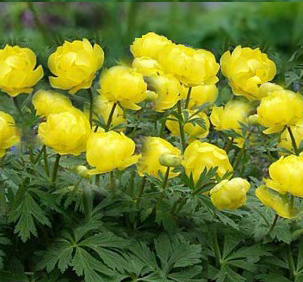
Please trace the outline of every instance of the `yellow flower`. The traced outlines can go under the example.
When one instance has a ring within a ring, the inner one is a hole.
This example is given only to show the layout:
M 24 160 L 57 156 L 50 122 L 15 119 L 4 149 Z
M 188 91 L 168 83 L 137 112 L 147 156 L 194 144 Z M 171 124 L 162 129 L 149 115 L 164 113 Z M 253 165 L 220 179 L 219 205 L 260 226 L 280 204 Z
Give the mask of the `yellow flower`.
M 172 145 L 167 141 L 161 138 L 157 137 L 147 137 L 144 143 L 142 157 L 139 161 L 137 165 L 139 175 L 142 176 L 146 173 L 154 177 L 159 178 L 159 173 L 165 175 L 166 169 L 168 168 L 160 164 L 159 159 L 161 155 L 166 154 L 172 154 L 178 157 L 182 156 L 180 150 Z M 170 171 L 169 178 L 175 177 L 180 174 Z
M 152 76 L 147 79 L 149 87 L 158 95 L 156 99 L 152 102 L 154 102 L 154 109 L 159 112 L 161 112 L 172 107 L 182 98 L 181 95 L 181 91 L 182 89 L 180 84 L 178 80 L 171 75 L 167 74 L 163 75 L 158 75 Z
M 3 157 L 5 154 L 5 150 L 11 147 L 15 144 L 20 141 L 20 137 L 16 128 L 14 119 L 8 114 L 1 111 L 0 112 L 0 157 Z
M 246 194 L 250 188 L 250 184 L 247 180 L 240 178 L 234 178 L 230 180 L 223 180 L 219 183 L 212 189 L 210 190 L 211 200 L 215 207 L 219 210 L 235 210 L 245 204 L 246 200 Z
M 300 144 L 303 140 L 303 120 L 302 120 L 296 124 L 295 125 L 290 127 L 294 137 L 297 146 L 298 148 Z M 289 133 L 287 129 L 285 129 L 282 133 L 280 137 L 280 142 L 278 143 L 278 147 L 288 149 L 286 150 L 293 151 L 292 141 L 290 137 Z
M 195 107 L 199 107 L 207 103 L 211 104 L 215 102 L 218 96 L 218 89 L 215 84 L 211 84 L 209 85 L 200 85 L 193 87 L 192 87 L 189 104 L 189 109 L 191 109 Z M 186 99 L 188 92 L 188 88 L 184 87 L 184 91 L 182 93 L 182 98 Z
M 269 94 L 276 91 L 284 91 L 283 87 L 280 86 L 276 84 L 268 82 L 267 82 L 265 83 L 264 83 L 260 86 L 258 96 L 260 99 L 267 96 Z
M 246 124 L 248 115 L 252 108 L 249 104 L 241 101 L 232 100 L 226 103 L 225 107 L 220 107 L 214 106 L 210 115 L 210 119 L 216 130 L 234 130 L 239 133 L 241 133 L 240 127 L 240 123 Z
M 242 48 L 241 46 L 237 46 L 231 54 L 230 51 L 225 52 L 221 58 L 221 69 L 224 76 L 228 78 L 230 86 L 231 86 L 234 94 L 237 95 L 244 96 L 251 100 L 257 100 L 262 98 L 262 93 L 259 92 L 259 85 L 260 85 L 273 79 L 276 73 L 276 68 L 275 63 L 268 58 L 266 54 L 262 53 L 259 48 L 252 49 L 248 47 Z
M 114 103 L 109 101 L 105 98 L 99 95 L 94 101 L 93 115 L 93 119 L 99 120 L 99 117 L 102 117 L 105 123 L 106 124 L 107 124 L 110 113 L 112 109 Z M 123 110 L 118 104 L 115 109 L 112 117 L 112 121 L 111 123 L 112 127 L 115 127 L 121 124 L 125 124 L 128 122 L 126 121 Z M 89 116 L 89 110 L 86 106 L 85 111 L 84 111 L 87 117 Z M 121 128 L 117 131 L 125 130 L 125 128 Z
M 303 99 L 299 93 L 295 93 L 291 91 L 286 90 L 284 91 L 276 91 L 272 92 L 262 99 L 260 105 L 257 110 L 258 118 L 259 123 L 267 128 L 263 133 L 268 134 L 279 132 L 286 126 L 290 126 L 294 125 L 302 119 L 303 115 Z
M 172 74 L 181 82 L 187 86 L 196 86 L 202 84 L 214 84 L 219 80 L 216 76 L 220 66 L 216 61 L 214 56 L 211 52 L 201 49 L 196 50 L 192 48 L 183 45 L 169 44 L 162 49 L 159 55 L 158 61 L 163 68 L 166 72 Z
M 209 132 L 210 123 L 208 118 L 206 114 L 202 111 L 196 114 L 194 113 L 197 111 L 191 110 L 184 110 L 183 113 L 183 118 L 184 116 L 184 112 L 187 112 L 187 115 L 191 118 L 189 119 L 193 121 L 201 118 L 204 122 L 205 128 L 204 128 L 200 125 L 197 123 L 194 124 L 189 122 L 184 125 L 184 132 L 190 137 L 194 139 L 197 138 L 206 138 Z M 173 135 L 180 136 L 180 132 L 179 123 L 177 119 L 173 116 L 169 116 L 169 117 L 166 122 L 166 126 Z
M 152 32 L 150 32 L 145 35 L 142 36 L 142 38 L 136 38 L 134 42 L 130 47 L 130 49 L 134 57 L 148 57 L 156 60 L 163 47 L 169 44 L 171 44 L 171 41 L 166 38 L 166 37 L 158 35 Z
M 104 173 L 109 172 L 117 168 L 117 169 L 122 170 L 136 163 L 142 155 L 134 155 L 135 149 L 135 144 L 133 140 L 127 137 L 123 133 L 119 133 L 112 131 L 102 133 L 93 133 L 89 138 L 87 143 L 86 158 L 88 163 L 95 168 L 89 171 L 91 175 Z
M 273 209 L 280 216 L 284 218 L 294 218 L 293 211 L 290 209 L 288 201 L 283 198 L 280 194 L 276 193 L 270 189 L 268 189 L 265 185 L 261 185 L 255 190 L 255 194 L 256 196 L 264 205 L 269 207 Z
M 61 155 L 71 154 L 74 155 L 79 155 L 80 153 L 85 151 L 86 147 L 87 140 L 91 132 L 90 126 L 89 122 L 84 113 L 74 107 L 68 111 L 59 113 L 54 113 L 49 115 L 46 122 L 44 122 L 39 125 L 38 134 L 44 144 L 52 149 Z
M 119 102 L 124 108 L 135 110 L 139 110 L 141 107 L 136 104 L 143 101 L 146 97 L 147 86 L 143 78 L 142 74 L 138 73 L 134 69 L 123 66 L 115 66 L 103 72 L 100 79 L 100 83 L 101 89 L 99 90 L 101 94 L 111 102 Z
M 264 179 L 266 186 L 278 192 L 283 194 L 287 192 L 295 196 L 303 197 L 303 155 L 301 152 L 300 156 L 292 155 L 285 157 L 282 156 L 279 160 L 275 162 L 270 165 L 269 170 L 270 179 Z
M 13 97 L 17 96 L 18 94 L 25 93 L 32 93 L 33 88 L 42 77 L 43 77 L 44 73 L 41 65 L 35 69 L 36 65 L 36 57 L 33 51 L 28 48 L 22 48 L 18 46 L 12 46 L 6 45 L 4 49 L 0 49 L 0 87 L 2 91 Z
M 51 114 L 54 113 L 58 113 L 66 111 L 68 111 L 72 106 L 70 99 L 63 95 L 55 92 L 54 91 L 38 90 L 40 91 L 36 92 L 32 100 L 32 102 L 36 110 L 36 114 L 42 117 L 47 117 Z
M 104 59 L 104 53 L 101 47 L 97 44 L 92 45 L 87 39 L 77 40 L 71 42 L 66 41 L 63 45 L 58 47 L 56 51 L 49 56 L 48 63 L 49 69 L 56 77 L 49 77 L 50 83 L 52 87 L 61 89 L 68 90 L 70 94 L 74 94 L 81 89 L 86 89 L 90 88 L 96 73 L 102 66 Z
M 133 60 L 132 67 L 138 72 L 145 76 L 149 76 L 163 73 L 162 67 L 159 65 L 158 61 L 150 58 L 144 57 L 138 57 Z
M 192 174 L 195 182 L 197 182 L 204 169 L 210 170 L 211 168 L 218 167 L 217 173 L 221 178 L 227 171 L 231 172 L 233 169 L 229 161 L 227 153 L 223 150 L 212 144 L 196 140 L 187 147 L 184 153 L 184 159 L 182 163 L 185 169 L 185 171 L 188 177 Z

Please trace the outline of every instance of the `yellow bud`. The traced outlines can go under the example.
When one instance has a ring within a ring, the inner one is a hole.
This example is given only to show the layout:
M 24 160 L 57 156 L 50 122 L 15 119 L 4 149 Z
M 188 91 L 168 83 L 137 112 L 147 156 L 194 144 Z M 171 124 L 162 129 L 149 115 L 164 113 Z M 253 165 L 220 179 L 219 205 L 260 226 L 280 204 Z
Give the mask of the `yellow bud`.
M 248 124 L 253 125 L 257 125 L 258 123 L 258 115 L 256 114 L 252 115 L 251 114 L 248 118 Z
M 95 77 L 96 72 L 100 69 L 103 64 L 104 58 L 104 53 L 101 47 L 97 44 L 92 45 L 87 39 L 77 40 L 71 42 L 66 41 L 63 45 L 58 47 L 55 52 L 51 54 L 48 60 L 48 65 L 50 70 L 55 76 L 49 77 L 50 84 L 55 88 L 66 90 L 68 90 L 70 94 L 74 94 L 81 89 L 86 89 L 90 88 Z
M 161 155 L 160 155 L 159 159 L 159 163 L 163 166 L 168 167 L 176 167 L 180 166 L 181 162 L 181 158 L 177 155 L 166 153 Z
M 153 102 L 157 100 L 158 96 L 158 95 L 157 93 L 153 91 L 147 90 L 146 94 L 146 98 L 145 101 L 148 101 Z
M 88 179 L 92 176 L 89 173 L 89 169 L 85 166 L 81 165 L 76 167 L 76 172 L 82 177 L 86 179 Z
M 224 76 L 228 78 L 231 87 L 235 95 L 244 96 L 250 100 L 257 100 L 261 99 L 264 95 L 264 93 L 259 91 L 259 85 L 260 85 L 273 79 L 276 73 L 276 68 L 275 63 L 268 58 L 266 54 L 262 53 L 259 48 L 253 49 L 248 47 L 242 48 L 239 44 L 234 50 L 231 54 L 230 51 L 225 52 L 221 58 L 221 70 Z
M 250 184 L 247 180 L 240 178 L 234 178 L 230 180 L 224 180 L 217 184 L 214 188 L 210 190 L 211 200 L 214 205 L 219 210 L 234 210 L 240 207 L 245 204 L 246 200 L 246 194 L 250 188 Z
M 144 80 L 142 75 L 131 68 L 123 66 L 115 66 L 103 72 L 100 78 L 100 85 L 101 89 L 99 91 L 102 96 L 111 102 L 118 102 L 124 107 L 128 109 L 137 110 L 142 109 L 137 104 L 145 100 L 146 96 L 147 86 Z
M 16 128 L 14 119 L 10 115 L 0 111 L 0 157 L 3 157 L 5 154 L 5 150 L 11 147 L 15 144 L 20 141 L 20 137 Z
M 303 98 L 299 93 L 295 93 L 291 91 L 285 90 L 283 91 L 276 91 L 272 92 L 262 99 L 260 105 L 257 109 L 258 118 L 258 122 L 262 125 L 268 128 L 263 132 L 266 134 L 276 133 L 282 130 L 286 126 L 290 126 L 294 125 L 298 122 L 303 118 Z
M 18 46 L 12 46 L 6 45 L 4 49 L 0 49 L 0 64 L 1 68 L 0 79 L 0 87 L 2 91 L 13 97 L 14 97 L 22 93 L 32 93 L 33 88 L 42 77 L 43 77 L 44 73 L 41 65 L 36 68 L 36 57 L 33 51 L 28 48 L 22 48 Z

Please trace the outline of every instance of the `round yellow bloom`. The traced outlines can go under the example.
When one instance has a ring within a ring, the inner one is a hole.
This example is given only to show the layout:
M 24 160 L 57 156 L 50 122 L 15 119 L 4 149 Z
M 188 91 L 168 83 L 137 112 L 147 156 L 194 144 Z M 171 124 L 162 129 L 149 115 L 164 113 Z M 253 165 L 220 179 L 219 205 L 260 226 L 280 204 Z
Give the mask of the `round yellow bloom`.
M 130 49 L 134 57 L 148 57 L 156 60 L 163 47 L 169 44 L 171 44 L 171 41 L 166 38 L 166 37 L 158 35 L 153 32 L 146 33 L 148 34 L 142 36 L 142 38 L 136 38 L 134 42 L 130 47 Z
M 259 123 L 267 128 L 263 133 L 268 134 L 279 132 L 286 126 L 290 126 L 294 125 L 302 119 L 303 115 L 303 101 L 302 97 L 299 93 L 295 93 L 291 91 L 286 90 L 284 91 L 276 91 L 272 92 L 262 99 L 260 105 L 257 110 L 258 118 Z
M 5 150 L 11 147 L 15 144 L 20 141 L 20 137 L 16 128 L 14 119 L 8 114 L 1 111 L 0 112 L 0 157 L 3 157 L 5 154 Z
M 148 84 L 158 96 L 157 97 L 153 102 L 154 102 L 154 109 L 159 112 L 161 112 L 172 107 L 182 98 L 181 96 L 181 92 L 182 90 L 181 85 L 178 80 L 171 75 L 167 74 L 163 75 L 156 75 L 148 78 Z
M 74 94 L 81 89 L 87 89 L 91 87 L 94 78 L 97 71 L 102 67 L 104 59 L 104 53 L 101 47 L 97 44 L 92 45 L 87 39 L 77 40 L 71 42 L 66 41 L 63 45 L 58 47 L 56 51 L 49 56 L 48 63 L 49 69 L 56 77 L 49 77 L 49 80 L 52 87 L 65 90 L 69 90 L 69 94 Z
M 39 90 L 40 91 L 36 92 L 33 98 L 32 102 L 36 110 L 36 114 L 42 117 L 47 117 L 51 114 L 54 113 L 58 113 L 62 112 L 67 111 L 71 108 L 72 108 L 72 104 L 69 98 L 59 93 L 57 93 L 53 91 Z
M 184 125 L 184 132 L 190 137 L 194 139 L 197 138 L 206 138 L 209 133 L 209 131 L 210 123 L 207 115 L 203 112 L 202 111 L 196 114 L 194 110 L 185 110 L 183 112 L 183 118 L 184 116 L 184 112 L 186 111 L 189 117 L 191 117 L 190 120 L 203 119 L 204 121 L 205 128 L 204 128 L 200 125 L 197 123 L 194 124 L 189 122 Z M 169 116 L 169 118 L 166 122 L 166 126 L 173 135 L 180 136 L 180 129 L 178 120 L 173 116 Z
M 127 137 L 123 133 L 119 133 L 112 131 L 101 133 L 93 133 L 89 138 L 87 143 L 86 158 L 88 163 L 95 168 L 89 171 L 91 175 L 104 173 L 109 172 L 117 168 L 117 169 L 121 170 L 134 164 L 138 161 L 141 155 L 134 155 L 135 149 L 135 144 L 133 140 Z
M 52 149 L 61 155 L 71 154 L 74 155 L 79 155 L 80 153 L 85 151 L 86 147 L 87 140 L 91 132 L 90 126 L 89 122 L 84 113 L 77 109 L 73 108 L 66 112 L 56 113 L 50 114 L 47 119 L 47 121 L 40 124 L 38 130 L 38 135 L 41 139 L 44 144 Z
M 267 82 L 265 83 L 264 83 L 260 86 L 258 96 L 260 99 L 267 96 L 269 94 L 276 91 L 284 91 L 283 87 L 280 86 L 276 84 L 268 82 Z
M 163 72 L 162 68 L 158 62 L 159 61 L 150 58 L 144 57 L 138 57 L 133 60 L 132 67 L 138 72 L 145 76 L 149 76 L 158 74 L 162 74 Z
M 294 218 L 293 211 L 290 209 L 288 201 L 284 199 L 277 193 L 276 193 L 270 189 L 268 189 L 265 185 L 261 185 L 255 190 L 255 194 L 256 196 L 264 205 L 269 207 L 273 209 L 280 216 L 284 218 Z
M 187 86 L 194 86 L 202 84 L 215 84 L 218 80 L 216 75 L 220 67 L 216 60 L 214 56 L 211 52 L 201 49 L 196 50 L 192 48 L 183 45 L 169 44 L 162 49 L 159 55 L 158 61 L 163 68 L 166 72 L 172 74 L 180 81 Z
M 0 49 L 0 87 L 2 91 L 13 97 L 17 96 L 18 94 L 25 93 L 31 93 L 36 83 L 42 78 L 44 74 L 43 69 L 41 65 L 35 69 L 36 65 L 36 57 L 33 51 L 28 48 L 22 48 L 18 46 L 12 46 L 6 45 L 4 49 Z
M 295 125 L 290 127 L 294 137 L 297 146 L 298 148 L 300 144 L 303 140 L 303 120 L 302 120 L 296 124 Z M 280 143 L 279 141 L 278 147 L 288 149 L 286 150 L 293 151 L 293 147 L 291 138 L 287 129 L 285 129 L 281 135 L 280 138 Z
M 227 102 L 225 106 L 220 107 L 214 106 L 211 113 L 210 118 L 212 123 L 215 127 L 216 130 L 230 130 L 232 129 L 239 133 L 241 132 L 240 127 L 240 123 L 246 124 L 248 115 L 252 108 L 249 104 L 241 101 L 232 100 Z
M 235 210 L 245 204 L 246 200 L 246 194 L 250 188 L 250 184 L 247 180 L 240 178 L 234 178 L 230 180 L 223 180 L 219 183 L 212 189 L 210 190 L 211 200 L 215 207 L 219 210 Z
M 163 154 L 172 154 L 178 157 L 182 156 L 180 150 L 172 145 L 167 141 L 161 138 L 157 137 L 147 137 L 144 143 L 142 157 L 137 164 L 138 172 L 141 177 L 146 173 L 156 178 L 159 178 L 159 173 L 165 175 L 167 169 L 168 168 L 160 164 L 159 159 Z M 170 171 L 169 178 L 175 177 L 180 174 Z
M 270 179 L 264 179 L 266 186 L 278 192 L 283 194 L 288 192 L 294 196 L 303 197 L 303 155 L 301 152 L 300 156 L 292 155 L 285 157 L 282 156 L 279 160 L 275 162 L 270 165 L 269 170 Z
M 184 159 L 182 163 L 185 169 L 185 172 L 189 178 L 192 173 L 194 182 L 198 181 L 200 176 L 205 168 L 208 170 L 215 167 L 218 167 L 217 174 L 221 177 L 228 171 L 232 171 L 233 169 L 229 161 L 227 153 L 222 149 L 221 149 L 216 146 L 209 143 L 203 142 L 196 140 L 187 147 L 184 153 Z
M 107 124 L 110 113 L 112 109 L 114 103 L 109 101 L 105 98 L 99 95 L 97 98 L 95 98 L 93 106 L 94 106 L 93 111 L 93 119 L 99 120 L 99 117 L 102 117 L 105 123 L 106 124 Z M 123 109 L 118 105 L 117 105 L 114 111 L 114 113 L 112 117 L 112 121 L 111 123 L 112 127 L 115 127 L 121 124 L 125 124 L 128 122 L 125 118 Z M 85 111 L 84 111 L 87 117 L 89 116 L 89 110 L 86 106 Z M 118 130 L 125 130 L 125 128 L 121 128 Z
M 103 72 L 100 79 L 100 83 L 101 89 L 99 90 L 102 95 L 107 99 L 112 102 L 118 102 L 124 107 L 128 109 L 137 110 L 142 108 L 136 104 L 143 101 L 146 97 L 147 86 L 144 80 L 142 75 L 131 68 L 123 66 L 115 66 Z
M 215 84 L 212 84 L 208 85 L 200 85 L 193 87 L 192 88 L 190 97 L 189 106 L 188 108 L 191 109 L 195 107 L 199 107 L 207 103 L 211 104 L 215 102 L 218 96 L 218 89 Z M 188 92 L 188 88 L 184 87 L 184 91 L 182 93 L 182 98 L 186 99 Z
M 231 54 L 230 51 L 225 52 L 221 58 L 221 69 L 224 76 L 228 78 L 230 86 L 231 86 L 234 94 L 237 95 L 244 96 L 251 100 L 257 100 L 262 98 L 262 93 L 259 92 L 259 85 L 260 85 L 273 79 L 276 73 L 276 68 L 275 63 L 268 58 L 266 54 L 262 53 L 259 48 L 253 49 L 247 47 L 243 48 L 241 46 L 237 46 Z

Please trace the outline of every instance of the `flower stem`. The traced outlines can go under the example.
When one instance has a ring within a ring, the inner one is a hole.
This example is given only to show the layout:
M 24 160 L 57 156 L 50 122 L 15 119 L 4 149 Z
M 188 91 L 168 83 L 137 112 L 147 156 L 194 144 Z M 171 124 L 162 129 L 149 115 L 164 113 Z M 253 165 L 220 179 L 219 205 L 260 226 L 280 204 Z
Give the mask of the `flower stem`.
M 142 195 L 143 195 L 144 190 L 146 182 L 146 176 L 143 176 L 140 188 L 137 199 L 136 208 L 138 209 L 140 205 Z
M 164 197 L 165 191 L 166 187 L 167 189 L 168 181 L 169 177 L 170 167 L 167 167 L 164 179 L 162 188 L 162 192 L 158 200 L 157 205 L 158 206 L 160 205 Z
M 48 161 L 47 151 L 46 150 L 46 145 L 45 147 L 44 145 L 43 150 L 44 166 L 45 172 L 48 177 L 50 176 Z
M 289 276 L 292 281 L 294 277 L 294 271 L 295 269 L 294 262 L 291 250 L 291 247 L 289 243 L 287 246 L 287 258 L 289 269 Z
M 100 174 L 97 174 L 95 177 L 95 185 L 99 187 L 100 185 Z
M 267 234 L 268 235 L 271 233 L 275 226 L 279 217 L 278 214 L 276 214 L 273 222 Z
M 54 165 L 52 177 L 52 183 L 55 187 L 56 182 L 57 174 L 59 166 L 59 163 L 61 155 L 59 153 L 58 155 L 57 153 L 56 158 Z
M 20 106 L 18 102 L 17 97 L 14 97 L 12 98 L 14 105 L 23 121 L 24 121 L 24 116 Z
M 115 178 L 113 169 L 110 173 L 110 189 L 113 197 L 115 194 Z
M 94 102 L 94 98 L 93 93 L 91 88 L 89 88 L 88 91 L 90 103 L 89 116 L 90 127 L 92 128 L 93 126 L 93 112 Z
M 181 139 L 182 151 L 184 152 L 186 148 L 186 143 L 184 130 L 183 123 L 182 125 L 183 119 L 181 105 L 181 100 L 179 100 L 178 103 L 178 112 L 180 116 L 181 119 L 182 117 L 182 122 L 180 119 L 179 122 L 180 135 Z
M 187 109 L 189 105 L 191 95 L 192 87 L 189 87 L 186 100 L 185 103 L 185 109 Z
M 293 133 L 291 129 L 292 128 L 288 126 L 287 129 L 289 133 L 292 143 L 292 146 L 296 155 L 297 155 L 299 154 L 298 149 Z
M 34 164 L 38 164 L 37 163 L 40 159 L 43 153 L 45 145 L 44 144 L 40 151 L 35 160 L 34 159 Z
M 117 103 L 115 102 L 112 107 L 111 111 L 109 115 L 106 127 L 106 131 L 109 131 L 112 121 L 115 109 L 117 105 Z
M 220 263 L 221 257 L 219 246 L 217 235 L 217 231 L 215 230 L 214 229 L 212 236 L 213 246 L 215 258 L 216 263 L 216 267 L 220 267 Z

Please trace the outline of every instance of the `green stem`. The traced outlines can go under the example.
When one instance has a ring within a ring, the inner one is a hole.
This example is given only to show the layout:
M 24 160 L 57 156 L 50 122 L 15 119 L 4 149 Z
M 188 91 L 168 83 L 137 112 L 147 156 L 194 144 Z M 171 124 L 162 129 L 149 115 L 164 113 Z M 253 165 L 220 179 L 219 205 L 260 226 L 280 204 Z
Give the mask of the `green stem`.
M 57 153 L 56 158 L 54 165 L 52 177 L 52 183 L 55 187 L 56 182 L 57 174 L 59 166 L 59 163 L 61 155 L 59 153 L 58 155 Z
M 182 111 L 181 104 L 181 100 L 179 100 L 177 105 L 178 107 L 178 112 L 180 116 L 181 119 L 182 117 L 182 122 L 180 119 L 179 122 L 180 135 L 181 139 L 182 151 L 184 152 L 186 148 L 186 142 L 184 128 L 182 123 L 183 121 Z
M 225 145 L 224 148 L 225 152 L 226 150 L 227 155 L 230 150 L 233 144 L 234 140 L 233 136 L 232 138 L 229 139 L 228 137 L 228 140 Z
M 137 199 L 136 208 L 138 209 L 140 205 L 142 195 L 143 195 L 144 190 L 146 182 L 146 176 L 143 176 L 142 181 L 138 195 Z
M 165 191 L 167 187 L 168 183 L 170 168 L 171 167 L 167 167 L 164 179 L 162 188 L 162 192 L 158 200 L 157 205 L 158 206 L 160 205 L 164 197 Z
M 162 138 L 164 133 L 165 127 L 166 118 L 165 120 L 164 117 L 161 123 L 161 126 L 159 134 L 159 137 Z
M 294 214 L 294 202 L 295 198 L 294 195 L 291 195 L 290 198 L 290 213 L 293 214 Z
M 115 178 L 113 169 L 110 173 L 110 189 L 113 197 L 115 194 Z
M 100 174 L 97 174 L 95 177 L 95 185 L 99 187 L 100 185 Z
M 131 197 L 132 197 L 133 200 L 134 196 L 134 185 L 135 181 L 136 171 L 135 169 L 132 173 L 130 184 L 130 188 L 129 192 Z
M 292 143 L 292 146 L 296 155 L 297 155 L 299 154 L 298 149 L 293 133 L 291 129 L 291 127 L 287 127 L 287 129 L 289 133 Z
M 91 88 L 89 88 L 88 91 L 90 103 L 89 114 L 89 118 L 90 126 L 92 129 L 93 125 L 93 112 L 94 102 L 94 98 L 93 93 Z
M 109 131 L 112 121 L 115 109 L 117 105 L 117 103 L 115 102 L 112 107 L 111 111 L 109 115 L 106 127 L 106 131 Z
M 44 146 L 43 149 L 44 167 L 45 172 L 48 177 L 50 176 L 48 161 L 47 150 L 46 151 L 46 146 Z
M 189 105 L 191 95 L 192 87 L 189 87 L 186 100 L 185 103 L 185 109 L 187 109 Z
M 220 264 L 221 257 L 218 241 L 217 235 L 217 231 L 215 230 L 214 229 L 212 236 L 213 247 L 215 256 L 216 266 L 216 267 L 220 267 L 221 262 Z
M 37 163 L 40 159 L 43 153 L 45 145 L 44 144 L 40 151 L 38 155 L 34 161 L 34 164 L 38 164 Z
M 18 102 L 17 97 L 12 97 L 12 98 L 14 105 L 23 121 L 24 121 L 24 116 L 20 106 Z
M 271 233 L 275 226 L 279 217 L 278 214 L 276 214 L 273 222 L 271 225 L 271 226 L 267 234 L 268 235 Z
M 289 275 L 291 280 L 293 280 L 294 276 L 294 271 L 295 269 L 294 262 L 291 250 L 291 248 L 290 244 L 288 245 L 287 246 L 287 258 L 289 269 Z

